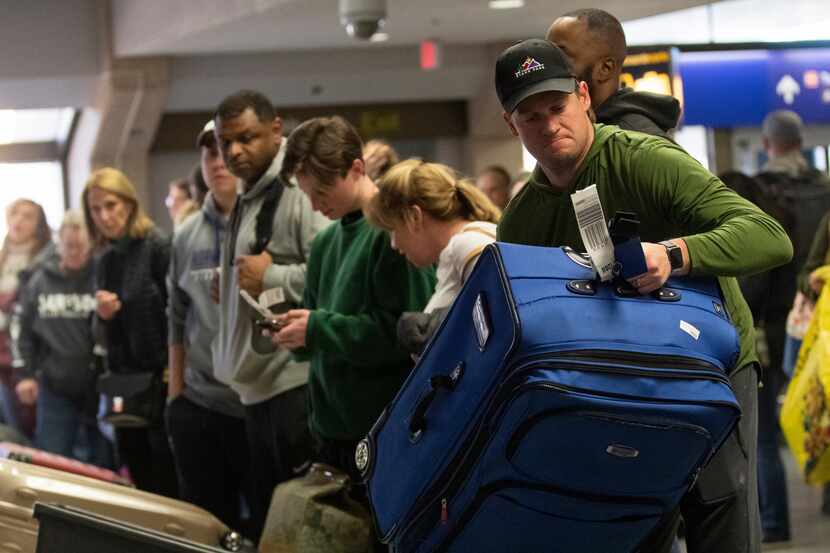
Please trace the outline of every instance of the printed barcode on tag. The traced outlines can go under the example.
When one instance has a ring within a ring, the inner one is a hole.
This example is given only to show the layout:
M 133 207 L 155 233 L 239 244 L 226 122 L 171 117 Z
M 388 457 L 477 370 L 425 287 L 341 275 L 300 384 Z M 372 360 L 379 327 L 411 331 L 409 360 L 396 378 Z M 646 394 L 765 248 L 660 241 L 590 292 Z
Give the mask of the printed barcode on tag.
M 578 222 L 580 234 L 584 245 L 587 249 L 593 266 L 603 281 L 609 280 L 613 277 L 614 253 L 609 234 L 605 221 L 601 203 L 596 185 L 594 184 L 571 195 L 575 214 Z
M 579 225 L 584 227 L 603 220 L 603 214 L 601 204 L 592 201 L 593 198 L 585 198 L 587 199 L 575 203 L 575 210 Z
M 584 237 L 587 242 L 586 246 L 591 249 L 597 249 L 601 248 L 606 244 L 605 225 L 601 218 L 600 222 L 592 224 L 584 229 Z

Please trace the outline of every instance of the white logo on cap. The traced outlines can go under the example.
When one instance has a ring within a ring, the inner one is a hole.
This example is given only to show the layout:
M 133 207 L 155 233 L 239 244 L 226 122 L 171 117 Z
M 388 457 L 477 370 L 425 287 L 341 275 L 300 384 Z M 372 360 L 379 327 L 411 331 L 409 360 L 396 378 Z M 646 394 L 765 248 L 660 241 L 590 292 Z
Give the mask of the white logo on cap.
M 533 58 L 528 56 L 525 61 L 521 64 L 519 68 L 515 73 L 515 77 L 519 78 L 533 72 L 542 70 L 546 67 L 544 65 Z

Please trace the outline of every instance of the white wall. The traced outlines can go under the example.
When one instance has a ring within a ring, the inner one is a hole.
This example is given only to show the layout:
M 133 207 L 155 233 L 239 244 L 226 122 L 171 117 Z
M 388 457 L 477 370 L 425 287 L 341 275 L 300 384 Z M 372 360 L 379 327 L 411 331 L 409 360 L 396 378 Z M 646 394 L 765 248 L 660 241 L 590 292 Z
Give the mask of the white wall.
M 67 161 L 68 200 L 70 208 L 79 207 L 81 202 L 81 195 L 87 179 L 91 171 L 91 158 L 97 136 L 101 118 L 100 114 L 97 110 L 90 108 L 81 110 L 80 117 L 74 135 Z
M 420 101 L 469 98 L 478 93 L 480 80 L 490 78 L 494 61 L 488 58 L 485 46 L 461 45 L 445 48 L 443 67 L 433 71 L 422 71 L 419 66 L 418 48 L 413 46 L 382 49 L 340 50 L 232 55 L 197 56 L 172 59 L 170 66 L 170 84 L 167 111 L 213 110 L 223 97 L 244 87 L 264 92 L 278 107 L 385 102 Z
M 4 2 L 3 16 L 0 20 L 0 34 L 7 55 L 0 56 L 0 108 L 11 109 L 58 107 L 81 107 L 91 105 L 96 77 L 100 67 L 98 43 L 99 35 L 95 0 L 39 0 L 35 2 Z
M 465 138 L 443 138 L 435 141 L 435 161 L 442 163 L 454 168 L 463 174 L 472 175 L 472 168 L 469 162 L 469 157 L 467 149 L 469 141 Z

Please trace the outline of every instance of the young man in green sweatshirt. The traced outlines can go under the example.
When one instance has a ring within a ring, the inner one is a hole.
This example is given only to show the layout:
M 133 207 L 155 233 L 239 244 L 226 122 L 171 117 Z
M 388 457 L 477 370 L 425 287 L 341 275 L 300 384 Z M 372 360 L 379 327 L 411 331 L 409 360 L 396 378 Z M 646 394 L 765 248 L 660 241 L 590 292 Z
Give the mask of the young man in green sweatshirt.
M 361 140 L 355 129 L 341 117 L 311 119 L 296 128 L 289 138 L 283 165 L 284 179 L 294 174 L 301 190 L 310 197 L 312 208 L 336 222 L 317 235 L 313 243 L 307 267 L 304 309 L 288 311 L 279 322 L 285 325 L 274 337 L 276 344 L 310 356 L 311 366 L 309 379 L 310 427 L 317 446 L 317 460 L 333 465 L 358 478 L 353 450 L 397 392 L 413 365 L 407 353 L 398 347 L 396 340 L 396 322 L 404 311 L 421 311 L 432 294 L 435 283 L 434 270 L 418 270 L 392 249 L 388 234 L 368 224 L 361 211 L 378 189 L 365 172 Z
M 734 277 L 762 271 L 789 261 L 793 249 L 783 229 L 776 221 L 733 192 L 676 145 L 665 140 L 604 125 L 593 125 L 588 118 L 591 101 L 586 82 L 577 80 L 563 52 L 549 41 L 530 39 L 503 51 L 496 64 L 496 87 L 507 125 L 539 162 L 528 184 L 508 205 L 498 229 L 499 240 L 541 246 L 569 246 L 585 251 L 570 194 L 595 184 L 606 217 L 623 210 L 639 214 L 647 271 L 629 280 L 643 295 L 660 288 L 671 275 L 717 275 L 731 316 L 741 338 L 741 356 L 729 376 L 744 414 L 739 426 L 701 474 L 694 488 L 685 497 L 680 508 L 687 525 L 686 537 L 689 553 L 743 553 L 760 551 L 756 464 L 757 416 L 757 377 L 752 318 Z M 679 514 L 665 525 L 645 552 L 669 551 Z

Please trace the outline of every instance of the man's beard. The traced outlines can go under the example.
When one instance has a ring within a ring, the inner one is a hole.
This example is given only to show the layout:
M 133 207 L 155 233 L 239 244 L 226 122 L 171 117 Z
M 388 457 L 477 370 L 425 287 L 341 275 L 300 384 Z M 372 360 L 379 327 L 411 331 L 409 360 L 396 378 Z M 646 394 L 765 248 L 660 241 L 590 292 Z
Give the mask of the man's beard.
M 594 90 L 594 84 L 592 76 L 593 70 L 594 65 L 593 64 L 585 68 L 580 75 L 577 75 L 577 79 L 586 83 L 590 93 L 592 94 Z

